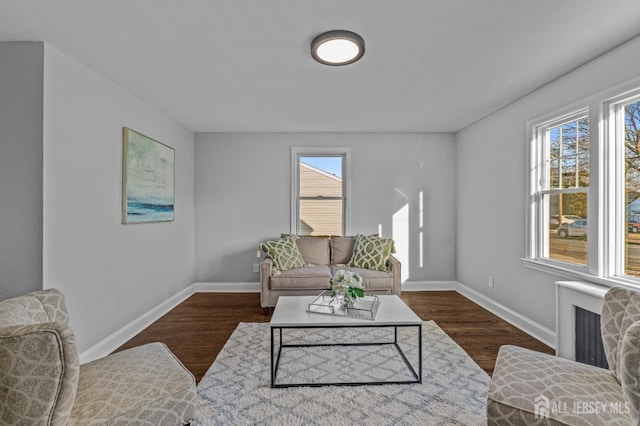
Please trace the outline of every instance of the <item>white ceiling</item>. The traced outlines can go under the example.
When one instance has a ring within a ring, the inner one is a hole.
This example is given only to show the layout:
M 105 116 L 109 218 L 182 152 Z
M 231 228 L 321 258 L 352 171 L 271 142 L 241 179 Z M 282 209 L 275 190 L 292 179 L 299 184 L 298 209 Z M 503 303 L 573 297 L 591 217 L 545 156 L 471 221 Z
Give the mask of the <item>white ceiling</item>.
M 0 40 L 44 40 L 117 84 L 197 132 L 455 132 L 618 45 L 640 34 L 640 0 L 170 0 L 0 0 Z M 344 67 L 328 67 L 312 61 L 309 44 L 318 33 L 335 29 L 346 29 L 359 33 L 366 41 L 366 54 L 360 62 Z

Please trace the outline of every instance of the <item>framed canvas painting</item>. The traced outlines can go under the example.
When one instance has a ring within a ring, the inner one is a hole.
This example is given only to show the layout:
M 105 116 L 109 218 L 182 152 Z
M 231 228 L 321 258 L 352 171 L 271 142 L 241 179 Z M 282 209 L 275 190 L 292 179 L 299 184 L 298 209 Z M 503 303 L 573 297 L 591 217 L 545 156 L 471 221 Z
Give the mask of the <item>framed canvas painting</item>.
M 174 221 L 174 212 L 175 150 L 170 147 L 128 128 L 123 128 L 123 185 L 122 224 Z

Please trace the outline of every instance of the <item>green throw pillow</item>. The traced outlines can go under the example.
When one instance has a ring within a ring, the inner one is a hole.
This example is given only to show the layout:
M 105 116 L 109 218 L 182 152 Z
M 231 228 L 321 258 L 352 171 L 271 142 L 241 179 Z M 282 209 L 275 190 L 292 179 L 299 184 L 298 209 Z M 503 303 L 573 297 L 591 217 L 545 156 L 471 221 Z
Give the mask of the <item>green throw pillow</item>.
M 350 266 L 355 267 L 383 271 L 387 271 L 387 262 L 391 253 L 394 251 L 394 243 L 392 239 L 384 239 L 374 235 L 369 236 L 358 234 L 355 239 L 353 254 L 350 262 Z
M 293 237 L 287 237 L 277 240 L 264 242 L 260 244 L 260 249 L 273 259 L 275 269 L 282 271 L 301 267 L 305 264 L 303 258 Z

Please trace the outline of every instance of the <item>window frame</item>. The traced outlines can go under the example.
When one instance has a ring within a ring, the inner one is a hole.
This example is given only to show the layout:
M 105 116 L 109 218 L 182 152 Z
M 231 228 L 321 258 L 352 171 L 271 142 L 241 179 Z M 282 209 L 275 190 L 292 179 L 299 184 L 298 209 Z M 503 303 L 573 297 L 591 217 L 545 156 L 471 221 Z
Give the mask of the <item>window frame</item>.
M 611 254 L 608 264 L 608 274 L 626 282 L 637 282 L 640 286 L 640 277 L 634 277 L 625 273 L 625 240 L 624 236 L 626 232 L 626 195 L 625 170 L 625 153 L 626 145 L 617 142 L 625 139 L 624 131 L 625 123 L 625 117 L 624 106 L 630 103 L 640 102 L 640 88 L 616 96 L 603 103 L 603 111 L 607 115 L 605 137 L 605 141 L 610 152 L 615 152 L 615 156 L 611 161 L 611 171 L 609 175 L 612 180 L 611 186 L 612 196 L 615 200 L 612 220 L 607 232 L 611 233 L 612 247 Z
M 620 285 L 640 289 L 640 277 L 624 275 L 624 260 L 626 219 L 625 218 L 624 143 L 619 143 L 624 124 L 624 113 L 620 113 L 624 105 L 640 99 L 640 77 L 570 105 L 532 119 L 526 123 L 526 156 L 525 229 L 525 257 L 521 259 L 526 267 L 570 279 L 579 279 L 607 286 Z M 546 159 L 544 148 L 546 130 L 560 123 L 570 121 L 570 117 L 577 117 L 586 113 L 589 120 L 589 158 L 588 216 L 587 263 L 586 267 L 543 257 L 544 251 L 545 234 L 548 230 L 548 223 L 545 227 L 544 207 L 540 197 L 541 181 L 545 168 L 541 166 Z
M 561 193 L 581 193 L 586 192 L 588 203 L 588 235 L 592 235 L 595 225 L 591 223 L 591 206 L 593 195 L 592 184 L 593 186 L 592 176 L 594 145 L 591 137 L 593 121 L 587 105 L 574 105 L 562 110 L 553 112 L 528 123 L 527 127 L 530 144 L 528 150 L 530 175 L 528 179 L 529 185 L 529 207 L 527 220 L 529 241 L 527 252 L 527 259 L 542 263 L 551 267 L 573 271 L 580 273 L 593 273 L 589 270 L 593 249 L 588 241 L 587 260 L 587 265 L 582 265 L 556 260 L 544 256 L 548 246 L 548 226 L 549 216 L 547 207 L 542 201 L 543 197 Z M 590 172 L 590 182 L 588 187 L 568 188 L 549 188 L 546 162 L 549 154 L 548 139 L 548 130 L 582 118 L 586 116 L 589 120 L 590 140 L 589 146 Z
M 350 185 L 350 161 L 351 149 L 347 147 L 291 147 L 291 191 L 290 234 L 299 234 L 298 223 L 299 225 L 299 162 L 301 157 L 325 156 L 330 157 L 342 157 L 342 194 L 343 206 L 342 229 L 342 235 L 349 235 L 350 229 L 350 202 L 351 198 Z

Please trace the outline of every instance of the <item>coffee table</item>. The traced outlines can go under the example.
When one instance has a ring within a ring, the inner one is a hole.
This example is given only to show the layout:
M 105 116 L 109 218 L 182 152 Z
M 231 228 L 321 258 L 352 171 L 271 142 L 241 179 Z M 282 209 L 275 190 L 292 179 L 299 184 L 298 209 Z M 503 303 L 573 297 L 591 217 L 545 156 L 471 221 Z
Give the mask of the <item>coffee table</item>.
M 374 320 L 366 320 L 341 316 L 327 315 L 306 312 L 308 305 L 315 296 L 280 296 L 277 303 L 270 322 L 271 342 L 271 388 L 278 388 L 300 386 L 351 385 L 372 385 L 422 383 L 422 320 L 396 295 L 379 295 L 380 306 Z M 413 380 L 322 383 L 276 383 L 276 380 L 282 349 L 291 348 L 322 346 L 357 346 L 359 345 L 393 345 L 411 373 Z M 299 344 L 283 343 L 283 330 L 292 329 L 342 328 L 347 329 L 357 327 L 380 328 L 380 327 L 393 328 L 393 341 L 365 343 L 339 343 Z M 398 342 L 398 327 L 413 327 L 417 328 L 418 354 L 418 364 L 417 371 L 409 361 Z M 275 338 L 279 331 L 279 339 Z M 278 346 L 277 357 L 275 347 Z

